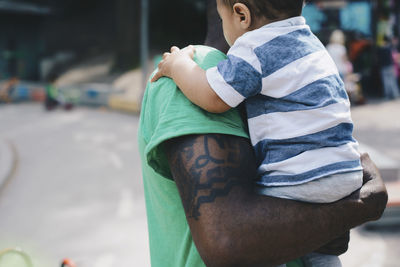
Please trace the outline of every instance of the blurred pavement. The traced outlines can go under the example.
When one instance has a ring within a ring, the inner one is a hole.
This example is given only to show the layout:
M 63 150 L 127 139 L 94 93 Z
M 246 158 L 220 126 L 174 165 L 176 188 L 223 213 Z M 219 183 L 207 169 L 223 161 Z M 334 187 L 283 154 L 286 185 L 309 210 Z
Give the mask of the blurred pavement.
M 15 149 L 11 142 L 1 139 L 0 140 L 0 191 L 1 193 L 1 189 L 5 184 L 11 176 L 16 166 L 16 158 Z
M 364 152 L 368 152 L 376 164 L 383 169 L 382 174 L 386 175 L 385 179 L 392 181 L 387 184 L 388 190 L 394 181 L 399 181 L 400 157 L 400 100 L 390 101 L 374 100 L 376 101 L 370 101 L 367 105 L 352 107 L 352 116 L 354 123 L 354 135 L 361 144 L 361 148 Z M 400 215 L 396 221 L 389 224 L 362 226 L 351 231 L 351 239 L 348 252 L 341 257 L 344 267 L 400 267 Z M 389 201 L 398 201 L 400 197 L 399 192 L 389 190 L 389 196 Z
M 67 257 L 75 261 L 78 267 L 117 267 L 150 266 L 149 259 L 147 230 L 140 164 L 136 139 L 138 117 L 106 110 L 80 107 L 69 112 L 59 109 L 53 112 L 45 112 L 43 106 L 35 103 L 0 105 L 0 140 L 6 140 L 16 147 L 17 168 L 0 191 L 0 251 L 7 248 L 19 247 L 31 256 L 35 267 L 59 267 L 63 258 Z

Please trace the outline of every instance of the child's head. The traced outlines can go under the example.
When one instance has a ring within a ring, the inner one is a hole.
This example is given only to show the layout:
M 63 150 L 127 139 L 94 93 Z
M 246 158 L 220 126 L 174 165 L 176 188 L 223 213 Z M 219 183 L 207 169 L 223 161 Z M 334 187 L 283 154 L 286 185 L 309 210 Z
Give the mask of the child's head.
M 303 8 L 304 0 L 217 0 L 217 5 L 218 11 L 223 22 L 224 35 L 229 45 L 232 45 L 236 39 L 246 32 L 260 27 L 268 23 L 286 19 L 291 17 L 300 16 Z

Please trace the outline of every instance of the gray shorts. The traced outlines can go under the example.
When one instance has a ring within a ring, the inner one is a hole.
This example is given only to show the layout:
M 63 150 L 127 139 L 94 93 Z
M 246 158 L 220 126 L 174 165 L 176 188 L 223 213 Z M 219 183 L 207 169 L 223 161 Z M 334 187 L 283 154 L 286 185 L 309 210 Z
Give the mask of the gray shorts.
M 258 194 L 301 201 L 315 203 L 330 203 L 341 199 L 349 195 L 360 188 L 363 182 L 363 171 L 357 171 L 355 172 L 350 172 L 337 174 L 326 176 L 316 180 L 302 184 L 287 186 L 276 186 L 266 187 L 258 186 L 256 190 Z

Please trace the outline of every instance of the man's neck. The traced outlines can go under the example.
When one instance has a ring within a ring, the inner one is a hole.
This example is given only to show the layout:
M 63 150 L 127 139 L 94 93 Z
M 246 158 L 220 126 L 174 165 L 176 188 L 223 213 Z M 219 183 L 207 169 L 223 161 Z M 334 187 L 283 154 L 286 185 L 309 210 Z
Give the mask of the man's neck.
M 222 29 L 221 21 L 217 12 L 216 4 L 216 0 L 208 0 L 207 3 L 207 34 L 206 39 L 204 44 L 215 48 L 225 53 L 229 50 L 229 46 L 225 40 Z

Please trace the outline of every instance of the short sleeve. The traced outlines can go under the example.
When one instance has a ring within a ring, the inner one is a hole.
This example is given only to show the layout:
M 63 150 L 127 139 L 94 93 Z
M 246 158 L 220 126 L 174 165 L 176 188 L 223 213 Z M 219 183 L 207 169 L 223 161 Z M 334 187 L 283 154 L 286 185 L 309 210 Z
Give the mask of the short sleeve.
M 180 136 L 196 134 L 207 134 L 212 133 L 234 135 L 240 137 L 248 138 L 247 125 L 239 113 L 238 109 L 230 109 L 229 111 L 219 114 L 209 113 L 191 103 L 182 93 L 171 79 L 164 77 L 155 82 L 148 84 L 142 103 L 142 107 L 139 128 L 139 139 L 143 140 L 143 153 L 148 165 L 155 171 L 164 177 L 169 178 L 171 177 L 168 163 L 163 148 L 163 142 Z M 205 69 L 215 66 L 221 60 L 225 58 L 224 54 L 216 50 L 199 46 L 196 51 L 200 67 Z
M 170 175 L 169 168 L 162 145 L 166 141 L 183 135 L 216 133 L 234 135 L 247 138 L 246 126 L 237 110 L 233 109 L 221 114 L 213 114 L 205 111 L 191 103 L 181 92 L 172 81 L 162 77 L 162 81 L 153 88 L 147 89 L 154 92 L 148 95 L 148 101 L 152 101 L 151 105 L 147 105 L 148 108 L 142 109 L 144 121 L 141 124 L 143 130 L 149 129 L 144 134 L 147 140 L 145 151 L 148 163 L 154 170 L 165 177 Z
M 209 85 L 223 101 L 231 107 L 235 107 L 241 103 L 244 100 L 259 93 L 262 88 L 262 76 L 258 59 L 252 50 L 247 47 L 239 47 L 241 48 L 232 47 L 226 60 L 221 61 L 218 66 L 207 70 L 206 74 Z

